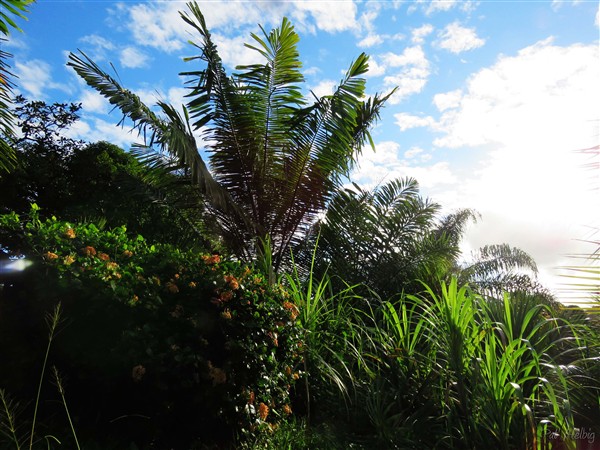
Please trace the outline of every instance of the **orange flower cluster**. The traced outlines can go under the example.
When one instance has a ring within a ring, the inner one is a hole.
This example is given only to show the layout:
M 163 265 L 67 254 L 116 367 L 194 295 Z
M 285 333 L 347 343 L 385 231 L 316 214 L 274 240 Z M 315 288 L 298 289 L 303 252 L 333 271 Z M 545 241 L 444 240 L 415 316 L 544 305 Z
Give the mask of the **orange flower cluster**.
M 260 419 L 264 421 L 265 420 L 267 419 L 269 412 L 269 407 L 264 403 L 260 403 L 259 406 L 258 411 Z
M 112 270 L 116 270 L 118 268 L 118 264 L 115 262 L 108 262 L 106 265 L 107 269 Z
M 90 246 L 87 246 L 81 249 L 81 253 L 85 256 L 91 257 L 89 256 L 95 256 L 97 252 L 96 251 L 94 247 Z
M 75 232 L 72 228 L 69 228 L 65 231 L 64 236 L 70 239 L 74 239 L 76 237 L 76 233 Z
M 100 251 L 97 255 L 98 258 L 103 261 L 109 261 L 110 259 L 109 255 L 105 253 L 101 252 Z
M 222 384 L 226 382 L 227 378 L 226 374 L 222 369 L 214 367 L 211 362 L 212 361 L 208 361 L 209 376 L 210 376 L 213 382 L 213 386 L 217 385 L 218 384 Z
M 217 264 L 221 261 L 220 255 L 216 254 L 214 254 L 210 256 L 206 255 L 202 256 L 203 261 L 208 265 L 212 265 Z
M 134 382 L 138 382 L 141 381 L 146 372 L 146 368 L 142 365 L 138 365 L 132 368 L 132 378 Z
M 290 316 L 292 321 L 296 320 L 297 316 L 298 318 L 299 312 L 297 306 L 292 303 L 288 301 L 284 301 L 283 303 L 283 307 L 288 310 L 290 311 Z
M 286 405 L 283 406 L 283 411 L 286 415 L 290 415 L 292 412 L 292 410 L 290 406 L 286 404 Z
M 231 275 L 227 275 L 223 277 L 225 281 L 233 291 L 239 289 L 239 283 L 235 277 Z
M 54 260 L 58 259 L 58 255 L 52 252 L 48 251 L 44 256 L 47 260 Z
M 188 286 L 193 289 L 194 289 L 198 286 L 197 285 L 196 283 L 192 281 L 192 282 L 189 283 Z
M 179 290 L 178 286 L 174 283 L 170 281 L 166 283 L 165 286 L 169 292 L 175 294 L 179 292 Z
M 129 250 L 125 250 L 122 254 L 123 256 L 128 258 L 132 256 L 133 254 L 134 253 Z
M 183 306 L 178 304 L 178 305 L 175 306 L 175 309 L 169 314 L 174 318 L 180 318 L 182 315 L 184 311 L 184 310 Z
M 226 290 L 220 294 L 219 299 L 220 302 L 226 302 L 232 299 L 233 297 L 233 292 L 229 290 Z
M 278 334 L 274 332 L 268 332 L 267 334 L 269 338 L 271 338 L 272 341 L 274 346 L 277 347 L 278 347 Z
M 227 320 L 231 320 L 232 319 L 232 315 L 229 309 L 225 309 L 222 313 L 221 311 L 221 317 Z

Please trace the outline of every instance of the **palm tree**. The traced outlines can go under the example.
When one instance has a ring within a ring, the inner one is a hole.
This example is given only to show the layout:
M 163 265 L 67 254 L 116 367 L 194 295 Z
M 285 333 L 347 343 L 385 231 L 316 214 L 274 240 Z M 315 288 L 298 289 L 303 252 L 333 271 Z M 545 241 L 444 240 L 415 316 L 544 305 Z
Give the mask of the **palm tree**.
M 365 143 L 373 145 L 369 132 L 389 94 L 385 96 L 376 95 L 364 101 L 365 81 L 362 77 L 368 70 L 368 57 L 363 53 L 354 61 L 333 94 L 317 98 L 311 104 L 302 97 L 299 84 L 304 81 L 297 46 L 299 38 L 290 22 L 284 18 L 280 27 L 260 37 L 252 33 L 253 43 L 246 46 L 261 54 L 265 63 L 237 67 L 238 73 L 228 76 L 197 3 L 188 3 L 189 13 L 180 13 L 183 20 L 199 34 L 202 43 L 194 44 L 200 51 L 200 55 L 186 60 L 203 62 L 203 68 L 181 74 L 188 77 L 189 103 L 179 112 L 175 107 L 162 102 L 157 103 L 160 114 L 143 104 L 135 94 L 125 89 L 84 54 L 70 54 L 68 63 L 87 83 L 110 100 L 145 138 L 144 148 L 172 155 L 190 171 L 220 229 L 225 243 L 235 255 L 249 260 L 259 254 L 260 240 L 272 242 L 274 267 L 277 271 L 288 254 L 289 246 L 300 239 L 352 168 Z M 197 150 L 194 131 L 199 131 L 210 166 L 210 171 Z
M 420 196 L 418 182 L 411 177 L 392 180 L 371 190 L 366 190 L 356 185 L 351 188 L 339 191 L 331 201 L 324 219 L 314 226 L 312 237 L 319 235 L 318 262 L 317 272 L 323 272 L 329 267 L 329 272 L 352 284 L 364 283 L 384 299 L 403 291 L 416 292 L 420 289 L 420 281 L 437 283 L 447 274 L 460 254 L 459 244 L 465 224 L 476 216 L 471 210 L 461 210 L 438 221 L 439 205 Z M 312 248 L 312 243 L 310 239 L 305 248 Z
M 538 270 L 535 261 L 528 253 L 523 250 L 504 243 L 487 245 L 472 252 L 470 261 L 457 265 L 455 270 L 459 279 L 463 283 L 469 283 L 472 288 L 481 294 L 498 299 L 502 298 L 504 292 L 515 293 L 523 293 L 540 295 L 550 301 L 552 296 L 536 281 Z
M 10 67 L 6 61 L 12 57 L 12 55 L 0 49 L 0 172 L 5 171 L 9 171 L 15 167 L 16 161 L 16 154 L 12 144 L 14 139 L 14 116 L 10 109 L 12 102 L 12 89 L 15 87 L 11 79 L 13 75 L 10 71 Z M 25 19 L 24 13 L 27 12 L 27 6 L 35 0 L 0 0 L 0 31 L 5 37 L 9 35 L 9 27 L 21 31 L 11 16 L 13 16 Z M 0 38 L 0 43 L 6 40 L 4 38 Z

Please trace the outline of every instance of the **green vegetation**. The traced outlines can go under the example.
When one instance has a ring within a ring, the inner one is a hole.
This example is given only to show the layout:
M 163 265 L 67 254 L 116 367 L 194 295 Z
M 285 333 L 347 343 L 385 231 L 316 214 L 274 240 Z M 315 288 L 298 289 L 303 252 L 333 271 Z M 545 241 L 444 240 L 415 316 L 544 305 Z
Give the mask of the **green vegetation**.
M 0 360 L 9 370 L 0 371 L 0 448 L 172 449 L 482 449 L 536 450 L 574 448 L 600 438 L 600 324 L 584 309 L 564 309 L 535 281 L 537 266 L 527 253 L 504 244 L 484 246 L 463 264 L 459 246 L 466 224 L 477 219 L 477 213 L 465 209 L 441 218 L 440 206 L 421 197 L 416 179 L 397 179 L 370 190 L 342 187 L 387 96 L 363 100 L 368 57 L 360 54 L 334 94 L 309 102 L 301 97 L 297 36 L 288 20 L 250 45 L 264 57 L 265 64 L 239 68 L 234 76 L 227 75 L 196 3 L 181 17 L 201 37 L 201 70 L 190 71 L 190 102 L 181 112 L 163 103 L 148 108 L 85 55 L 70 55 L 70 66 L 110 101 L 149 139 L 132 154 L 106 142 L 85 143 L 66 138 L 63 132 L 78 120 L 79 106 L 15 99 L 20 138 L 10 141 L 19 163 L 11 172 L 0 173 L 0 304 Z M 197 151 L 193 128 L 200 131 L 207 144 L 211 172 Z M 9 269 L 19 262 L 23 270 Z

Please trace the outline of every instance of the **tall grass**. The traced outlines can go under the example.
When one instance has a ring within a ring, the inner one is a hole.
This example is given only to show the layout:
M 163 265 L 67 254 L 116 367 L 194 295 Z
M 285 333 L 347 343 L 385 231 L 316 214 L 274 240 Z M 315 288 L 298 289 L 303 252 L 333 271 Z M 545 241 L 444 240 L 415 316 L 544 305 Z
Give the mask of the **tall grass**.
M 436 290 L 426 285 L 423 296 L 406 295 L 395 301 L 384 302 L 373 310 L 373 326 L 369 329 L 370 339 L 363 338 L 363 348 L 369 347 L 364 359 L 371 367 L 360 390 L 360 406 L 370 425 L 370 434 L 376 445 L 387 448 L 532 449 L 547 448 L 546 434 L 553 433 L 560 437 L 567 448 L 574 448 L 573 436 L 576 412 L 571 393 L 581 382 L 579 368 L 584 369 L 583 349 L 587 346 L 580 338 L 581 330 L 566 320 L 555 317 L 552 308 L 534 299 L 530 301 L 505 296 L 502 300 L 484 299 L 453 279 Z
M 0 389 L 0 402 L 2 403 L 0 413 L 0 434 L 5 436 L 8 442 L 13 445 L 16 450 L 26 448 L 33 449 L 36 442 L 36 427 L 38 423 L 38 414 L 43 386 L 51 348 L 61 322 L 61 305 L 59 302 L 55 307 L 52 312 L 46 315 L 46 322 L 48 329 L 48 341 L 40 374 L 34 406 L 30 432 L 23 436 L 19 436 L 21 427 L 17 423 L 18 414 L 20 410 L 19 404 L 9 398 L 9 396 L 4 389 Z M 80 450 L 80 447 L 75 430 L 67 405 L 63 383 L 55 366 L 53 369 L 55 382 L 62 400 L 73 436 L 76 448 Z M 51 440 L 61 445 L 60 440 L 52 435 L 44 435 L 43 438 L 46 442 L 49 449 Z

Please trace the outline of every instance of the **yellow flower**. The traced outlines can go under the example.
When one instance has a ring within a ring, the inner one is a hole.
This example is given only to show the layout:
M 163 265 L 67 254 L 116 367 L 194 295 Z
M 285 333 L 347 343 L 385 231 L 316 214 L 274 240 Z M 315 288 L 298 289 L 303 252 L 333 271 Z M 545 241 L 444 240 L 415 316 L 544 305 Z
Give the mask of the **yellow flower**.
M 139 297 L 137 295 L 133 295 L 132 299 L 131 300 L 132 303 L 134 304 L 138 302 L 139 301 Z
M 269 407 L 264 403 L 260 403 L 259 406 L 258 410 L 260 419 L 264 421 L 268 417 L 269 411 Z
M 68 228 L 65 232 L 65 236 L 70 239 L 74 239 L 76 236 L 75 232 L 72 228 Z
M 231 320 L 232 319 L 232 315 L 229 309 L 225 309 L 222 313 L 221 311 L 221 317 L 227 320 Z
M 293 378 L 294 380 L 298 380 L 300 377 L 299 373 L 297 372 L 293 374 Z
M 197 284 L 196 283 L 192 281 L 192 282 L 189 283 L 188 286 L 193 289 L 197 287 Z
M 107 269 L 112 270 L 116 270 L 114 269 L 118 268 L 118 264 L 115 262 L 108 262 L 106 265 Z
M 69 255 L 64 258 L 64 264 L 68 266 L 72 264 L 75 260 L 75 257 L 71 255 Z
M 58 257 L 58 255 L 52 252 L 48 251 L 44 256 L 47 260 L 56 260 Z
M 125 250 L 122 254 L 123 256 L 128 258 L 132 256 L 134 254 L 129 250 Z

